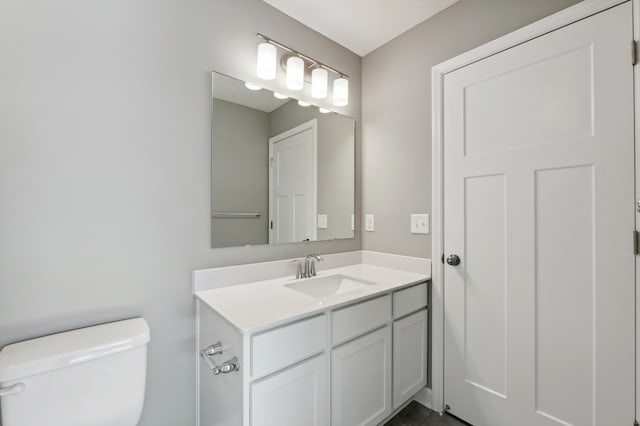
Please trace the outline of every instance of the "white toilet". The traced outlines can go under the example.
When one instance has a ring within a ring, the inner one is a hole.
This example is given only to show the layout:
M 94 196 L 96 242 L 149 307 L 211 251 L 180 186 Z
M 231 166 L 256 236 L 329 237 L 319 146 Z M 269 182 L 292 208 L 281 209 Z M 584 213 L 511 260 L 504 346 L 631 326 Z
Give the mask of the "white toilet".
M 61 333 L 12 344 L 4 347 L 0 352 L 0 405 L 2 426 L 32 426 L 45 425 L 56 426 L 134 426 L 139 421 L 144 403 L 147 358 L 146 353 L 150 336 L 148 324 L 141 317 Z

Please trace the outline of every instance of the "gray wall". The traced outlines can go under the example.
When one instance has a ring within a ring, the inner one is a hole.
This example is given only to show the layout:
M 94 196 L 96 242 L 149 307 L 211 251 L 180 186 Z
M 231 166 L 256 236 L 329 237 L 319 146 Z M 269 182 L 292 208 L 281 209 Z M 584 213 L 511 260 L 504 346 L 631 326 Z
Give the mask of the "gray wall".
M 212 133 L 212 212 L 253 212 L 258 211 L 263 214 L 258 218 L 212 218 L 212 247 L 230 247 L 251 244 L 267 244 L 269 239 L 268 230 L 269 207 L 268 162 L 269 114 L 265 112 L 222 100 L 213 98 Z
M 361 58 L 257 0 L 115 0 L 98 2 L 79 0 L 5 0 L 0 3 L 0 229 L 0 345 L 45 334 L 140 315 L 149 321 L 152 336 L 148 360 L 148 385 L 142 425 L 193 425 L 195 420 L 195 380 L 194 301 L 191 295 L 191 273 L 193 269 L 297 256 L 313 251 L 323 253 L 360 249 L 359 239 L 334 242 L 214 249 L 210 249 L 210 133 L 212 69 L 244 79 L 254 76 L 258 30 L 351 75 L 351 104 L 341 111 L 360 120 Z
M 431 67 L 448 59 L 576 3 L 576 0 L 462 0 L 369 54 L 363 60 L 363 214 L 375 214 L 375 232 L 365 232 L 362 239 L 363 249 L 423 257 L 431 257 L 431 236 L 410 234 L 410 213 L 431 213 Z
M 354 123 L 352 118 L 331 113 L 325 114 L 319 112 L 317 108 L 308 108 L 300 107 L 295 100 L 291 100 L 270 113 L 270 136 L 275 136 L 283 132 L 313 119 L 317 119 L 317 165 L 317 212 L 328 216 L 328 229 L 317 229 L 318 240 L 340 238 L 353 238 L 353 232 L 351 228 L 351 216 L 354 212 L 354 177 L 354 135 Z

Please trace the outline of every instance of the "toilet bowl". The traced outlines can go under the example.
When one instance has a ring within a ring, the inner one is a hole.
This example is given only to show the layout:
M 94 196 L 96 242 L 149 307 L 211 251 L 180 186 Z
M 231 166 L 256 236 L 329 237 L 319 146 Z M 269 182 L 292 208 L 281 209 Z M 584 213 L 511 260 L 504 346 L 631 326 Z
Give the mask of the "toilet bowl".
M 0 352 L 0 412 L 3 426 L 26 426 L 39 425 L 62 426 L 134 426 L 139 421 L 144 403 L 147 358 L 146 353 L 150 336 L 148 324 L 141 317 L 56 334 L 7 345 Z

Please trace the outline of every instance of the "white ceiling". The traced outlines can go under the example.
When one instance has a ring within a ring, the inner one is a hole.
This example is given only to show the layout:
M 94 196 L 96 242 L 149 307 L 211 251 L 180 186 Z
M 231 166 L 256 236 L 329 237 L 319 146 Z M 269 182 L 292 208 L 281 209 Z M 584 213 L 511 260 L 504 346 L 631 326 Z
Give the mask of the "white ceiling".
M 453 4 L 459 0 L 300 0 L 263 0 L 270 5 L 359 55 L 364 56 L 384 44 L 430 17 Z

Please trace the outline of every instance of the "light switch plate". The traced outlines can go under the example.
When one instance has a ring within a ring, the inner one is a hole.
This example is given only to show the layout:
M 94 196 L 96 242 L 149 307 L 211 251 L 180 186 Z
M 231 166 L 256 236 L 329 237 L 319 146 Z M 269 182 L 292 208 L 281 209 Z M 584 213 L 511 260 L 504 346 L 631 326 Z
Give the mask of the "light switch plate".
M 411 214 L 411 234 L 429 234 L 430 230 L 430 221 L 429 214 Z
M 320 229 L 327 229 L 328 225 L 328 218 L 326 214 L 318 214 L 317 219 L 317 228 Z
M 375 228 L 374 225 L 374 215 L 370 214 L 367 214 L 365 217 L 365 230 L 368 232 L 373 232 Z

